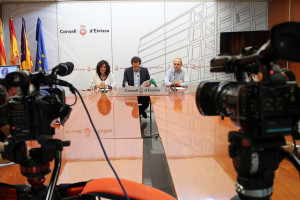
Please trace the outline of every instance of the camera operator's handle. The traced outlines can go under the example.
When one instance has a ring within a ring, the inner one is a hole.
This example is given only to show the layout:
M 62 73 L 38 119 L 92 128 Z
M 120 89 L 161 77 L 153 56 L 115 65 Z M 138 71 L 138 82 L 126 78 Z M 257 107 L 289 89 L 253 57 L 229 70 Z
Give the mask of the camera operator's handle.
M 100 179 L 96 179 L 88 182 L 83 190 L 81 194 L 83 198 L 85 195 L 90 196 L 90 195 L 110 198 L 113 196 L 117 199 L 124 197 L 125 200 L 125 198 L 124 193 L 121 188 L 116 178 L 102 178 Z M 142 184 L 127 180 L 123 179 L 121 179 L 121 181 L 123 185 L 127 192 L 129 198 L 132 199 L 138 199 L 151 200 L 155 199 L 160 200 L 176 200 L 175 198 L 170 195 L 159 190 Z

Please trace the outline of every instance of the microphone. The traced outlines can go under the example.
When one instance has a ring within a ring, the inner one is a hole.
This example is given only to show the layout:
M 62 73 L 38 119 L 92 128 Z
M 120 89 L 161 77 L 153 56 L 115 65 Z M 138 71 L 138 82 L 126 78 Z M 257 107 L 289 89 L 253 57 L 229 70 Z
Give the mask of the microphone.
M 61 63 L 52 69 L 52 71 L 51 75 L 67 76 L 68 75 L 73 71 L 74 67 L 73 63 L 69 62 L 65 62 L 67 63 Z
M 156 81 L 154 79 L 150 79 L 150 83 L 155 85 L 156 88 L 157 86 Z

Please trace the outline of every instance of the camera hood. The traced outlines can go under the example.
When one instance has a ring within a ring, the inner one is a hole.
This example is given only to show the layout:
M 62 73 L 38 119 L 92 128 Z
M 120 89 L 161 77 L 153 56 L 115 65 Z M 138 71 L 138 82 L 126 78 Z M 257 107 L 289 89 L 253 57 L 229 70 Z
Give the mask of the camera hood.
M 279 57 L 285 60 L 296 62 L 300 62 L 300 34 L 299 36 L 300 30 L 300 23 L 298 22 L 287 22 L 275 26 L 271 29 L 271 33 L 270 37 L 271 41 L 271 45 L 274 52 Z

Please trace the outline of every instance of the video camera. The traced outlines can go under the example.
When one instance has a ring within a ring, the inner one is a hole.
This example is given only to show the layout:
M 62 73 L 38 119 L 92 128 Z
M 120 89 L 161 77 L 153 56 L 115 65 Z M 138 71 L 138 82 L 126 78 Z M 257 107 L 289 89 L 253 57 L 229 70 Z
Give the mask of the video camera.
M 40 85 L 52 83 L 44 80 L 54 80 L 54 78 L 49 76 L 43 72 L 31 73 L 31 74 L 24 71 L 10 73 L 6 77 L 6 82 L 15 87 L 19 87 L 18 94 L 8 99 L 7 110 L 10 128 L 10 132 L 13 138 L 18 141 L 38 140 L 39 136 L 54 135 L 54 129 L 50 126 L 52 121 L 59 117 L 62 124 L 68 119 L 71 109 L 64 101 L 64 90 L 60 87 L 52 88 L 48 86 L 40 91 Z
M 66 75 L 70 74 L 74 67 L 72 63 L 68 63 L 59 65 L 52 70 L 52 74 L 48 74 L 43 71 L 30 73 L 26 71 L 18 71 L 7 74 L 5 78 L 5 83 L 13 87 L 18 87 L 18 94 L 9 98 L 6 108 L 8 119 L 8 123 L 10 127 L 10 135 L 6 139 L 1 153 L 3 158 L 11 161 L 20 164 L 21 168 L 21 173 L 28 178 L 28 181 L 32 187 L 31 189 L 26 188 L 18 199 L 60 199 L 58 194 L 55 190 L 55 187 L 61 163 L 61 152 L 64 146 L 69 146 L 70 142 L 51 138 L 56 133 L 51 123 L 57 122 L 57 118 L 60 118 L 60 124 L 64 124 L 68 119 L 72 109 L 65 102 L 65 95 L 64 90 L 59 86 L 64 86 L 69 87 L 72 92 L 75 93 L 74 88 L 71 84 L 63 80 L 57 79 L 56 75 Z M 55 159 L 55 164 L 50 183 L 48 187 L 43 184 L 45 180 L 45 175 L 51 172 L 49 162 Z M 29 149 L 29 156 L 27 150 L 26 141 L 33 141 L 37 140 L 41 147 Z
M 225 117 L 230 117 L 232 122 L 239 128 L 238 132 L 233 131 L 229 133 L 229 154 L 233 161 L 234 167 L 238 174 L 236 185 L 236 190 L 238 194 L 234 199 L 269 199 L 273 191 L 273 186 L 274 172 L 283 158 L 287 158 L 292 161 L 299 171 L 300 167 L 299 160 L 294 156 L 283 150 L 281 146 L 285 145 L 284 135 L 291 135 L 299 139 L 298 126 L 297 126 L 300 116 L 299 108 L 300 108 L 299 88 L 296 82 L 287 82 L 276 62 L 279 57 L 289 61 L 300 62 L 300 36 L 296 34 L 300 33 L 300 23 L 291 22 L 281 24 L 272 28 L 270 34 L 270 40 L 259 49 L 251 47 L 245 48 L 239 56 L 220 56 L 211 60 L 210 72 L 217 72 L 234 73 L 237 81 L 211 82 L 204 81 L 199 84 L 196 94 L 196 102 L 199 112 L 203 115 L 213 116 L 218 115 Z M 256 74 L 262 72 L 263 78 L 261 82 L 249 81 L 247 74 Z

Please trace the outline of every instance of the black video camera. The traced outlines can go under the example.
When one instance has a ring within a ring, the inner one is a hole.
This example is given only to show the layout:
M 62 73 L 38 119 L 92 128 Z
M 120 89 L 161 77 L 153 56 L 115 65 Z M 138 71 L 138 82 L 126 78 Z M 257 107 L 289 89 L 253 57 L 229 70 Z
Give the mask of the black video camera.
M 21 168 L 21 173 L 26 177 L 32 188 L 28 188 L 19 195 L 19 199 L 60 199 L 55 187 L 61 164 L 61 153 L 64 147 L 70 145 L 70 142 L 51 138 L 55 133 L 52 123 L 60 117 L 60 124 L 64 124 L 69 117 L 71 110 L 70 106 L 65 103 L 65 95 L 64 91 L 60 86 L 68 86 L 72 93 L 75 93 L 75 88 L 69 83 L 63 80 L 57 79 L 56 75 L 64 76 L 70 74 L 74 67 L 72 63 L 63 63 L 52 69 L 52 74 L 48 74 L 43 71 L 31 73 L 26 71 L 18 71 L 7 74 L 5 78 L 5 83 L 13 87 L 18 87 L 18 94 L 9 98 L 6 109 L 8 117 L 8 123 L 10 127 L 10 135 L 5 139 L 4 146 L 1 153 L 3 158 L 11 161 L 20 164 Z M 51 172 L 50 167 L 50 163 L 55 157 L 55 165 L 50 182 L 49 187 L 44 185 L 45 175 Z M 27 153 L 27 146 L 25 142 L 37 140 L 41 147 L 31 149 Z
M 278 58 L 281 58 L 290 61 L 300 62 L 300 23 L 290 22 L 278 25 L 272 28 L 270 34 L 270 40 L 259 49 L 251 47 L 245 48 L 239 56 L 220 56 L 211 60 L 210 72 L 217 72 L 234 73 L 237 81 L 211 82 L 204 81 L 199 84 L 196 94 L 196 102 L 198 109 L 201 114 L 210 116 L 219 115 L 225 117 L 230 117 L 232 122 L 239 128 L 239 131 L 230 131 L 228 138 L 230 143 L 229 150 L 229 154 L 233 161 L 234 167 L 238 174 L 236 185 L 236 191 L 239 194 L 232 199 L 264 199 L 269 200 L 273 192 L 273 186 L 274 172 L 278 167 L 283 158 L 289 159 L 295 166 L 300 171 L 300 165 L 299 161 L 295 156 L 281 148 L 285 143 L 284 135 L 290 135 L 299 140 L 298 123 L 300 116 L 299 110 L 300 106 L 299 87 L 295 81 L 287 81 L 276 62 Z M 260 82 L 256 82 L 249 80 L 248 74 L 258 74 L 260 71 L 263 77 Z
M 268 84 L 253 82 L 249 83 L 245 82 L 201 82 L 197 91 L 197 105 L 199 110 L 202 115 L 220 115 L 226 117 L 230 117 L 233 123 L 242 130 L 247 135 L 252 138 L 258 139 L 269 138 L 274 138 L 279 136 L 297 134 L 297 129 L 296 125 L 299 120 L 299 89 L 296 82 L 287 82 L 277 85 Z
M 10 127 L 10 132 L 13 138 L 17 141 L 22 141 L 37 140 L 39 136 L 54 135 L 54 129 L 49 125 L 59 117 L 62 124 L 67 120 L 71 112 L 71 108 L 65 104 L 65 94 L 63 89 L 59 87 L 42 86 L 40 85 L 52 83 L 45 81 L 45 78 L 54 80 L 54 77 L 43 72 L 29 73 L 25 71 L 19 71 L 8 74 L 5 79 L 7 83 L 15 87 L 19 87 L 18 94 L 10 98 L 9 98 L 7 106 L 8 120 Z
M 209 116 L 218 115 L 226 117 L 230 117 L 234 124 L 244 131 L 245 134 L 255 139 L 270 138 L 280 136 L 293 134 L 297 130 L 295 126 L 299 120 L 299 89 L 296 82 L 287 82 L 279 67 L 275 62 L 279 57 L 292 61 L 300 61 L 300 37 L 296 35 L 300 29 L 300 23 L 286 23 L 274 27 L 271 31 L 270 40 L 258 50 L 250 48 L 245 48 L 240 56 L 220 56 L 212 59 L 210 72 L 217 72 L 234 73 L 237 80 L 236 82 L 229 81 L 221 82 L 210 82 L 204 81 L 199 84 L 196 94 L 196 101 L 200 114 Z M 248 81 L 248 73 L 257 74 L 260 70 L 263 74 L 263 78 L 261 82 Z

